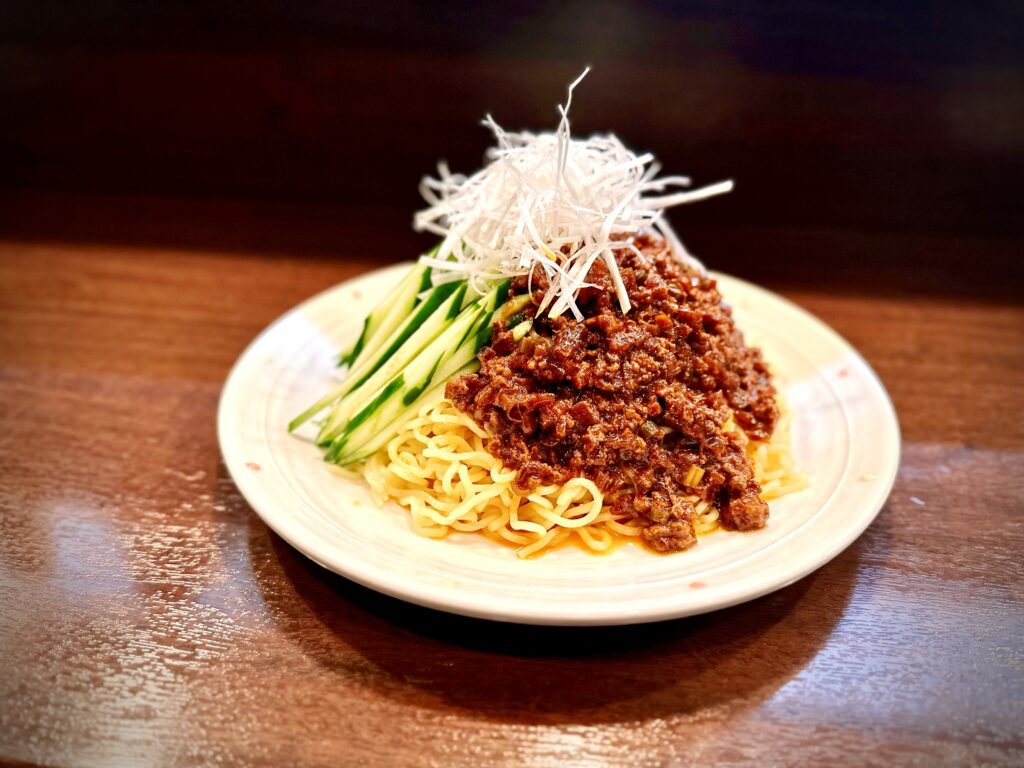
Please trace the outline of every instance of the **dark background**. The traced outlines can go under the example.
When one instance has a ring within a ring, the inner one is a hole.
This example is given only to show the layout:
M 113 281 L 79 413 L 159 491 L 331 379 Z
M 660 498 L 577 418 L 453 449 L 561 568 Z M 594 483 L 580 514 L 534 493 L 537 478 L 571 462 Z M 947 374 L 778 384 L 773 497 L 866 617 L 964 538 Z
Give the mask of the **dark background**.
M 1015 298 L 1022 288 L 1024 161 L 1024 3 L 807 3 L 529 2 L 500 10 L 483 4 L 346 2 L 167 3 L 129 0 L 71 4 L 39 0 L 0 5 L 0 235 L 277 253 L 364 253 L 368 263 L 410 258 L 427 243 L 410 228 L 419 178 L 444 156 L 455 170 L 473 170 L 490 140 L 478 121 L 488 110 L 508 128 L 550 129 L 567 85 L 587 63 L 593 67 L 572 108 L 576 133 L 614 131 L 633 148 L 654 150 L 668 172 L 690 174 L 698 184 L 732 176 L 738 188 L 728 197 L 676 210 L 671 217 L 685 242 L 712 266 L 759 280 L 912 293 L 934 291 Z

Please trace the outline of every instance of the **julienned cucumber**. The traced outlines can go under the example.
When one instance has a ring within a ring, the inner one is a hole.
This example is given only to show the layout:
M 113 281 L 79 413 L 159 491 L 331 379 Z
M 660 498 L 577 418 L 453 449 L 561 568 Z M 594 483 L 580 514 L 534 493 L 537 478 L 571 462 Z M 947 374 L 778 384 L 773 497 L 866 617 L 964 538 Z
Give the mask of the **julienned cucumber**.
M 317 443 L 324 446 L 332 442 L 355 412 L 384 385 L 420 354 L 459 314 L 463 296 L 467 289 L 466 283 L 455 284 L 449 296 L 442 301 L 423 319 L 418 319 L 415 314 L 408 319 L 418 322 L 418 327 L 411 322 L 398 328 L 384 348 L 387 354 L 374 362 L 374 369 L 371 374 L 358 367 L 349 374 L 356 383 L 334 405 L 317 438 Z M 410 331 L 400 344 L 391 343 L 406 331 Z
M 379 387 L 375 387 L 373 397 L 356 398 L 358 391 L 345 398 L 332 415 L 329 423 L 335 423 L 335 416 L 346 401 L 357 401 L 361 407 L 353 413 L 348 407 L 342 422 L 327 434 L 331 444 L 324 459 L 344 466 L 366 457 L 366 446 L 383 431 L 394 432 L 388 429 L 409 410 L 416 407 L 421 397 L 432 386 L 474 359 L 478 350 L 490 337 L 490 330 L 497 309 L 507 298 L 509 281 L 504 280 L 487 294 L 465 308 L 424 348 L 399 372 Z M 388 391 L 382 398 L 380 391 Z
M 450 282 L 433 288 L 383 344 L 381 349 L 375 352 L 373 358 L 367 360 L 365 364 L 359 364 L 351 370 L 350 376 L 353 380 L 352 389 L 358 387 L 365 383 L 371 375 L 395 355 L 398 350 L 402 348 L 417 330 L 421 328 L 442 304 L 453 294 L 458 294 L 447 306 L 451 308 L 438 313 L 442 315 L 449 315 L 461 309 L 467 289 L 466 284 Z
M 358 449 L 352 450 L 350 456 L 338 459 L 334 462 L 343 465 L 356 462 L 368 458 L 385 446 L 397 432 L 398 428 L 418 410 L 421 402 L 426 402 L 440 396 L 443 392 L 448 379 L 444 379 L 439 381 L 418 399 L 396 417 L 384 428 L 380 430 Z M 479 361 L 474 360 L 455 371 L 449 378 L 464 374 L 475 372 L 479 366 Z M 331 461 L 330 456 L 325 456 L 325 460 Z
M 446 283 L 433 288 L 415 308 L 408 312 L 386 338 L 376 343 L 373 353 L 365 349 L 359 359 L 352 365 L 346 378 L 339 387 L 317 402 L 293 420 L 288 427 L 292 431 L 324 409 L 341 401 L 347 395 L 386 380 L 410 360 L 443 329 L 448 317 L 459 311 L 467 288 L 466 283 Z M 318 443 L 329 442 L 325 432 L 321 430 Z M 336 421 L 333 412 L 329 421 Z M 398 289 L 405 288 L 403 280 Z
M 476 357 L 478 346 L 466 361 L 466 351 L 471 345 L 469 338 L 457 351 L 441 364 L 427 384 L 421 383 L 422 388 L 418 392 L 413 388 L 408 389 L 410 393 L 416 392 L 415 396 L 411 397 L 407 394 L 403 401 L 403 405 L 388 423 L 372 432 L 358 447 L 350 443 L 342 449 L 337 457 L 332 457 L 329 452 L 325 459 L 341 465 L 345 465 L 366 459 L 384 447 L 396 433 L 403 423 L 415 416 L 422 404 L 440 397 L 448 381 L 458 376 L 476 371 L 479 367 L 479 361 Z M 525 320 L 512 329 L 513 337 L 517 340 L 523 338 L 532 326 L 532 320 Z
M 339 365 L 347 365 L 351 368 L 363 356 L 372 354 L 419 301 L 419 295 L 431 285 L 431 269 L 418 263 L 406 276 L 391 294 L 386 297 L 365 319 L 361 334 L 353 346 L 339 355 Z
M 498 281 L 483 297 L 473 292 L 464 279 L 431 286 L 431 269 L 418 263 L 366 320 L 358 342 L 341 357 L 349 366 L 348 376 L 342 384 L 293 420 L 288 427 L 292 431 L 319 413 L 327 411 L 315 442 L 326 450 L 325 459 L 344 466 L 366 458 L 385 444 L 428 397 L 435 397 L 450 378 L 476 369 L 479 349 L 490 341 L 494 322 L 517 323 L 511 332 L 519 339 L 532 327 L 532 320 L 520 321 L 531 297 L 521 295 L 508 300 L 509 280 Z

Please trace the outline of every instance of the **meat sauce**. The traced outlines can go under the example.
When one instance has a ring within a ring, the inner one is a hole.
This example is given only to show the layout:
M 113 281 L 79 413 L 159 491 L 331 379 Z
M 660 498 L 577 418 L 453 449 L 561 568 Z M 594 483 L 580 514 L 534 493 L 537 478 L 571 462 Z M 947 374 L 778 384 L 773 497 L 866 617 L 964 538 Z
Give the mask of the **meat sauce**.
M 505 325 L 497 325 L 490 345 L 480 351 L 480 371 L 448 382 L 446 396 L 492 434 L 487 450 L 518 472 L 517 483 L 522 490 L 579 476 L 590 478 L 600 487 L 616 516 L 641 522 L 643 541 L 659 552 L 679 551 L 696 544 L 694 495 L 717 506 L 723 527 L 744 531 L 764 527 L 769 513 L 743 447 L 743 435 L 727 429 L 730 417 L 753 439 L 768 439 L 778 416 L 774 389 L 759 350 L 747 347 L 712 279 L 678 262 L 663 239 L 642 235 L 634 241 L 639 253 L 617 250 L 616 260 L 633 308 L 623 315 L 606 269 L 600 261 L 593 266 L 577 302 L 584 318 L 536 316 L 531 333 L 517 343 Z M 533 279 L 534 307 L 548 286 L 538 270 Z M 515 279 L 512 293 L 529 291 L 526 278 Z

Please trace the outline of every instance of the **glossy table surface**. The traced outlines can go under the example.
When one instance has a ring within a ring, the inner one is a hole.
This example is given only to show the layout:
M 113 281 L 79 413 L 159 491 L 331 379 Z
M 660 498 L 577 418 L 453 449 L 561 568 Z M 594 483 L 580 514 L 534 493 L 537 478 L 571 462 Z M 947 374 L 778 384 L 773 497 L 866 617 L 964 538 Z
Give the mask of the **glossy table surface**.
M 242 500 L 219 459 L 214 417 L 222 381 L 245 345 L 277 315 L 318 290 L 407 254 L 375 241 L 371 231 L 354 231 L 346 246 L 324 253 L 143 245 L 21 235 L 0 241 L 0 759 L 14 763 L 57 765 L 506 765 L 835 764 L 1020 764 L 1024 759 L 1024 614 L 1021 603 L 1024 539 L 1024 310 L 1009 284 L 958 292 L 955 277 L 892 291 L 847 279 L 841 286 L 778 279 L 768 285 L 825 320 L 855 345 L 878 372 L 894 400 L 904 435 L 902 466 L 890 499 L 869 531 L 831 563 L 776 594 L 714 614 L 648 626 L 578 630 L 499 625 L 435 613 L 375 594 L 320 569 L 273 535 Z M 872 247 L 926 251 L 932 241 L 882 233 Z M 824 234 L 779 231 L 775 240 L 828 247 Z M 1015 246 L 979 240 L 944 246 L 965 253 Z

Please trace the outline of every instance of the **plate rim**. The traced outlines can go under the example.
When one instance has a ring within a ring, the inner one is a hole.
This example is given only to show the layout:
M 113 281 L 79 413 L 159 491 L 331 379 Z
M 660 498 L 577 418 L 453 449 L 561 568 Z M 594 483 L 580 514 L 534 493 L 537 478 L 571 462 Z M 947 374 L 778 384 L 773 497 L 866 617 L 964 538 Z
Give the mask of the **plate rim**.
M 876 477 L 864 499 L 860 519 L 812 557 L 794 559 L 801 567 L 773 571 L 774 576 L 715 599 L 683 605 L 671 603 L 645 610 L 599 611 L 590 606 L 588 613 L 564 616 L 520 607 L 513 612 L 488 608 L 485 600 L 474 600 L 465 590 L 445 589 L 437 585 L 397 584 L 384 568 L 352 566 L 342 558 L 327 556 L 308 542 L 309 528 L 270 500 L 255 473 L 243 471 L 247 463 L 237 431 L 233 405 L 238 401 L 242 370 L 262 344 L 277 328 L 308 307 L 354 282 L 409 267 L 408 261 L 361 273 L 314 294 L 278 316 L 247 345 L 230 369 L 220 394 L 217 411 L 217 436 L 222 459 L 237 489 L 259 518 L 288 544 L 320 566 L 372 590 L 427 608 L 482 619 L 521 624 L 567 626 L 601 626 L 656 622 L 715 611 L 753 600 L 791 585 L 827 564 L 859 538 L 882 510 L 895 483 L 901 459 L 902 439 L 897 412 L 880 377 L 853 345 L 821 319 L 794 302 L 754 283 L 715 270 L 709 273 L 715 279 L 738 284 L 760 298 L 779 303 L 829 336 L 831 341 L 856 358 L 885 411 L 883 439 L 893 441 L 892 457 L 884 475 Z

